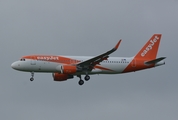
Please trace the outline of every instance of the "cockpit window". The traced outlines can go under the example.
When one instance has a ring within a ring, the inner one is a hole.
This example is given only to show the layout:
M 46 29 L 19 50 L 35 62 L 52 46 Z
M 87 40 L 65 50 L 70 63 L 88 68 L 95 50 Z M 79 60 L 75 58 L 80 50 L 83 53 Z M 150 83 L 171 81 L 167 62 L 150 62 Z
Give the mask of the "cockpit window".
M 19 60 L 21 61 L 25 61 L 25 59 L 23 58 L 21 59 Z

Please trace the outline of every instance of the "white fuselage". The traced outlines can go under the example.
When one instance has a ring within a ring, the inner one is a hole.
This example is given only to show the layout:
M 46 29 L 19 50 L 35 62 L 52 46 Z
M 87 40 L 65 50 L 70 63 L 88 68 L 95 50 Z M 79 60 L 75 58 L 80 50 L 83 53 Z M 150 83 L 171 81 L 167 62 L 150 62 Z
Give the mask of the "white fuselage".
M 62 64 L 63 65 L 65 64 L 61 63 L 48 61 L 28 59 L 24 59 L 26 60 L 20 60 L 13 63 L 12 64 L 11 66 L 15 69 L 20 71 L 31 72 L 49 72 L 51 73 L 60 72 Z M 122 73 L 124 69 L 128 66 L 133 59 L 133 57 L 126 58 L 124 57 L 109 57 L 109 59 L 107 60 L 102 61 L 98 66 L 97 64 L 95 69 L 94 69 L 90 72 L 87 74 L 115 74 Z M 66 56 L 64 57 L 75 59 L 81 62 L 91 58 L 93 57 L 81 56 Z M 136 67 L 136 63 L 132 63 L 133 67 Z M 70 61 L 72 65 L 72 63 L 74 61 Z M 84 72 L 83 74 L 85 74 Z

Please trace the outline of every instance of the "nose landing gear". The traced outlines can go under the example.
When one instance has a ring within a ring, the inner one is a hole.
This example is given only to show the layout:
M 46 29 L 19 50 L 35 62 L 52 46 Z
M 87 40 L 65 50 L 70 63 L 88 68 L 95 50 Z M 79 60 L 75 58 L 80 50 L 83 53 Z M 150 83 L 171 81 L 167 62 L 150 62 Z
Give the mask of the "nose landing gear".
M 31 72 L 31 76 L 30 81 L 33 81 L 34 79 L 34 72 Z

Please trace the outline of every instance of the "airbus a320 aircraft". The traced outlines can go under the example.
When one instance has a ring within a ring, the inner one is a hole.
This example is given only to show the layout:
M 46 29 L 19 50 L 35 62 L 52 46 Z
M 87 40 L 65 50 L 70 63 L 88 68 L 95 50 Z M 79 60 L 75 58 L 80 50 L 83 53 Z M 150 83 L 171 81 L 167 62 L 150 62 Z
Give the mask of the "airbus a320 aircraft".
M 12 63 L 11 67 L 16 70 L 28 72 L 31 72 L 31 76 L 30 80 L 33 81 L 34 79 L 34 72 L 45 72 L 52 73 L 54 81 L 66 81 L 67 79 L 71 79 L 75 76 L 79 77 L 80 78 L 78 84 L 83 86 L 84 82 L 84 81 L 81 76 L 84 75 L 86 76 L 84 78 L 87 82 L 90 78 L 89 74 L 90 75 L 95 74 L 117 74 L 131 72 L 150 68 L 166 64 L 163 60 L 163 59 L 167 58 L 165 57 L 156 58 L 162 34 L 154 34 L 143 47 L 135 56 L 131 57 L 109 57 L 109 55 L 117 50 L 121 42 L 121 40 L 119 40 L 115 47 L 112 49 L 100 55 L 94 57 L 88 56 L 70 56 L 48 55 L 34 55 L 24 56 L 19 60 L 13 63 Z

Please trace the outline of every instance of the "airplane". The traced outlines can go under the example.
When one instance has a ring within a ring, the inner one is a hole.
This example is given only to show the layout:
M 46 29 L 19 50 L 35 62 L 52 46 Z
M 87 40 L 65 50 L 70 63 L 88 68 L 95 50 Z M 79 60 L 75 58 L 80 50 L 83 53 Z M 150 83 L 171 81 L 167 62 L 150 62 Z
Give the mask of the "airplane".
M 151 68 L 166 64 L 163 60 L 167 57 L 162 57 L 156 58 L 161 38 L 162 34 L 154 34 L 136 55 L 132 57 L 110 57 L 109 55 L 117 50 L 121 42 L 121 40 L 119 40 L 115 47 L 108 51 L 104 53 L 97 56 L 91 57 L 93 56 L 72 56 L 50 55 L 30 55 L 21 57 L 18 61 L 12 63 L 11 66 L 14 69 L 19 71 L 30 72 L 31 76 L 30 81 L 34 81 L 34 74 L 35 72 L 39 72 L 52 73 L 53 79 L 55 81 L 65 81 L 69 79 L 71 79 L 75 76 L 79 77 L 78 85 L 82 85 L 84 84 L 84 80 L 82 80 L 82 75 L 85 75 L 84 79 L 87 81 L 91 78 L 90 77 L 89 75 L 100 74 L 118 74 L 137 71 Z

